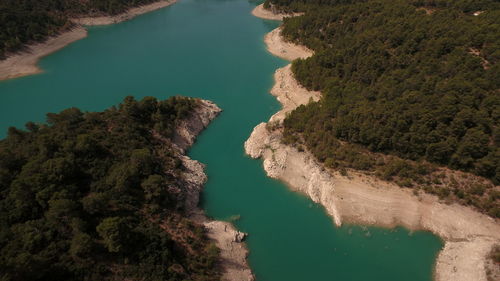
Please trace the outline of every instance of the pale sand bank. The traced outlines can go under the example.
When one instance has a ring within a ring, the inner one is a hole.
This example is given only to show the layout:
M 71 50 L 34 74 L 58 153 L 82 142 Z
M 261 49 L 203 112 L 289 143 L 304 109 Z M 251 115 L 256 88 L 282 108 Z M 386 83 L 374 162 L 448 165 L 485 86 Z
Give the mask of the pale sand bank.
M 166 7 L 175 3 L 178 0 L 160 0 L 160 1 L 138 7 L 132 8 L 126 12 L 118 15 L 112 16 L 91 17 L 73 18 L 72 21 L 78 24 L 90 26 L 101 25 L 106 25 L 113 24 L 129 20 L 137 16 Z
M 275 13 L 271 11 L 264 8 L 262 3 L 261 5 L 256 6 L 252 11 L 252 15 L 253 15 L 259 18 L 270 20 L 276 20 L 281 21 L 286 17 L 300 16 L 302 13 L 287 14 L 279 13 Z
M 87 36 L 87 32 L 83 27 L 78 27 L 55 37 L 53 37 L 44 42 L 28 46 L 24 52 L 9 56 L 7 59 L 0 61 L 0 80 L 8 79 L 39 73 L 42 71 L 37 65 L 39 59 L 52 53 L 68 45 L 73 42 L 81 39 Z
M 292 61 L 296 59 L 304 59 L 309 57 L 313 55 L 313 51 L 304 46 L 298 45 L 284 40 L 281 34 L 281 27 L 275 29 L 266 35 L 264 39 L 268 51 L 272 54 L 283 59 L 287 60 Z
M 38 60 L 70 44 L 87 36 L 87 31 L 83 28 L 79 26 L 78 27 L 54 37 L 50 38 L 44 42 L 27 46 L 25 51 L 10 55 L 4 60 L 0 60 L 0 81 L 43 72 L 37 65 Z M 161 0 L 151 4 L 133 8 L 126 12 L 116 16 L 94 17 L 72 19 L 72 21 L 80 25 L 104 25 L 116 23 L 131 19 L 139 15 L 159 9 L 171 5 L 178 0 Z
M 221 256 L 224 273 L 222 277 L 222 281 L 253 281 L 254 277 L 247 263 L 247 250 L 242 240 L 247 235 L 236 230 L 229 222 L 213 221 L 204 223 L 205 227 L 207 230 L 209 238 L 214 239 L 217 245 L 221 250 Z
M 314 91 L 309 91 L 299 84 L 294 78 L 291 69 L 291 64 L 288 65 L 275 71 L 275 80 L 276 82 L 270 92 L 274 96 L 275 96 L 282 105 L 282 109 L 276 113 L 270 118 L 269 123 L 280 123 L 286 116 L 286 114 L 303 104 L 307 104 L 310 100 L 317 101 L 320 99 L 322 93 Z
M 245 152 L 253 158 L 262 158 L 264 168 L 270 177 L 282 180 L 292 189 L 306 194 L 315 202 L 322 204 L 338 226 L 345 222 L 358 224 L 391 227 L 401 225 L 413 230 L 428 230 L 439 236 L 446 242 L 437 259 L 434 278 L 438 281 L 486 281 L 486 257 L 494 244 L 500 243 L 500 224 L 495 220 L 466 207 L 455 204 L 447 205 L 442 203 L 434 196 L 423 194 L 416 196 L 409 191 L 390 183 L 384 182 L 368 176 L 352 172 L 349 178 L 325 169 L 308 151 L 300 152 L 295 148 L 281 144 L 282 132 L 280 127 L 286 114 L 301 104 L 305 104 L 311 99 L 315 100 L 319 98 L 319 92 L 311 92 L 301 87 L 294 78 L 289 65 L 276 71 L 275 84 L 271 92 L 283 104 L 283 109 L 271 117 L 269 124 L 263 123 L 259 124 L 245 143 Z M 281 48 L 285 48 L 290 44 L 281 40 Z M 274 40 L 273 44 L 280 45 L 280 40 Z M 268 127 L 278 128 L 273 130 Z

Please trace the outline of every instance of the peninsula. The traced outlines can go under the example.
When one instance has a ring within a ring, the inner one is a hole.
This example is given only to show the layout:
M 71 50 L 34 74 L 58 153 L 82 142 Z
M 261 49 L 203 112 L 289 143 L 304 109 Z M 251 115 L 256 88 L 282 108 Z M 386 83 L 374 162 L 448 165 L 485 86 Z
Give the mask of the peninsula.
M 87 32 L 84 26 L 113 24 L 128 20 L 142 14 L 166 7 L 176 2 L 176 0 L 160 0 L 124 1 L 125 4 L 105 5 L 95 7 L 90 4 L 84 5 L 73 3 L 79 1 L 69 1 L 68 5 L 60 10 L 52 10 L 50 0 L 37 1 L 43 7 L 41 11 L 36 10 L 36 5 L 20 5 L 15 1 L 8 1 L 0 3 L 0 12 L 9 15 L 21 15 L 17 17 L 3 17 L 2 26 L 16 26 L 15 30 L 1 30 L 3 38 L 0 42 L 0 80 L 4 80 L 38 73 L 42 71 L 37 65 L 38 60 L 70 44 L 87 36 Z M 18 21 L 22 22 L 22 25 L 39 25 L 38 21 L 39 12 L 51 19 L 51 24 L 43 25 L 38 29 L 23 29 Z M 133 3 L 140 4 L 133 7 Z M 111 2 L 107 0 L 101 2 Z
M 313 50 L 286 40 L 282 33 L 285 26 L 274 30 L 266 36 L 265 41 L 270 52 L 277 56 L 297 63 L 277 70 L 275 74 L 275 84 L 271 91 L 284 107 L 266 122 L 257 126 L 245 144 L 245 151 L 253 158 L 262 158 L 264 168 L 269 176 L 284 181 L 292 189 L 306 194 L 314 201 L 323 205 L 336 224 L 349 223 L 390 227 L 401 225 L 413 230 L 428 230 L 439 236 L 446 242 L 436 261 L 435 276 L 436 281 L 467 280 L 494 280 L 498 274 L 498 261 L 490 262 L 490 257 L 500 243 L 500 225 L 497 218 L 486 215 L 471 206 L 467 207 L 435 195 L 423 189 L 403 188 L 393 181 L 384 180 L 372 173 L 350 167 L 331 167 L 312 152 L 307 143 L 303 144 L 298 140 L 293 141 L 287 140 L 287 121 L 295 109 L 320 102 L 322 98 L 321 92 L 307 89 L 296 80 L 294 71 L 299 71 L 298 65 L 308 58 L 315 59 Z M 258 6 L 252 14 L 267 19 L 280 19 L 285 15 L 270 15 L 270 11 L 262 12 L 262 6 Z M 464 184 L 477 185 L 472 179 Z M 498 186 L 493 185 L 491 192 L 498 190 Z M 458 177 L 462 172 L 454 172 L 454 176 Z M 303 11 L 292 8 L 292 12 Z
M 209 220 L 198 207 L 198 198 L 206 179 L 202 164 L 185 156 L 185 150 L 192 145 L 196 136 L 222 111 L 210 101 L 180 97 L 172 97 L 162 102 L 150 96 L 138 101 L 128 96 L 120 105 L 101 112 L 83 112 L 73 107 L 57 114 L 47 113 L 47 124 L 27 123 L 27 131 L 10 128 L 6 139 L 0 141 L 0 184 L 3 193 L 0 202 L 2 228 L 0 242 L 2 246 L 0 265 L 3 279 L 42 280 L 49 278 L 69 280 L 115 280 L 120 279 L 161 280 L 254 280 L 246 262 L 247 248 L 241 243 L 246 235 L 234 229 L 229 223 Z

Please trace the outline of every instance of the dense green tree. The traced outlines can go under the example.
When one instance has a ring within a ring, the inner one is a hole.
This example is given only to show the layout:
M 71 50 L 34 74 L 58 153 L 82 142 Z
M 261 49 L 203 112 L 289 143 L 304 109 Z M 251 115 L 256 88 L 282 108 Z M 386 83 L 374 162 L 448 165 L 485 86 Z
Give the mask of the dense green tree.
M 119 252 L 123 249 L 123 244 L 125 244 L 130 232 L 123 218 L 117 217 L 113 217 L 109 218 L 106 218 L 98 225 L 96 229 L 98 233 L 104 241 L 104 245 L 105 245 L 109 252 Z
M 274 11 L 301 12 L 305 15 L 284 19 L 282 33 L 286 40 L 307 46 L 316 52 L 311 58 L 295 60 L 291 65 L 295 78 L 308 89 L 322 91 L 321 100 L 299 107 L 288 115 L 284 122 L 283 141 L 302 149 L 306 148 L 328 167 L 343 170 L 349 168 L 369 172 L 407 187 L 420 187 L 443 198 L 451 196 L 463 204 L 471 205 L 493 216 L 497 216 L 500 201 L 491 194 L 498 190 L 500 179 L 500 59 L 500 2 L 492 0 L 370 0 L 267 0 L 264 6 Z M 463 175 L 458 170 L 484 177 L 490 181 L 471 175 L 456 181 L 444 167 L 451 168 L 454 175 Z M 485 188 L 484 194 L 474 193 L 474 181 Z M 443 167 L 427 169 L 429 161 Z
M 320 101 L 295 110 L 285 121 L 285 134 L 299 134 L 312 151 L 321 151 L 320 159 L 333 158 L 328 152 L 330 137 L 362 145 L 373 151 L 387 153 L 411 160 L 425 160 L 488 177 L 497 184 L 499 176 L 493 168 L 500 160 L 497 156 L 500 99 L 498 79 L 492 77 L 500 77 L 497 55 L 500 49 L 500 3 L 491 0 L 473 1 L 417 1 L 387 0 L 365 1 L 335 1 L 269 0 L 266 5 L 278 10 L 304 12 L 304 16 L 289 18 L 284 21 L 283 34 L 286 39 L 304 44 L 315 51 L 315 55 L 307 59 L 294 61 L 292 68 L 296 78 L 309 89 L 322 91 L 323 97 Z M 476 17 L 472 13 L 483 12 Z
M 128 96 L 122 104 L 102 112 L 82 112 L 74 107 L 55 114 L 47 114 L 47 124 L 27 123 L 27 131 L 9 128 L 8 137 L 0 142 L 0 280 L 218 280 L 220 276 L 215 263 L 207 263 L 207 257 L 217 259 L 201 226 L 186 218 L 184 213 L 185 181 L 182 175 L 183 167 L 179 152 L 173 146 L 171 139 L 180 121 L 187 117 L 198 104 L 194 99 L 175 97 L 162 101 L 149 97 L 140 101 Z M 175 222 L 181 218 L 188 223 L 182 224 Z M 174 237 L 169 236 L 169 232 L 179 233 Z

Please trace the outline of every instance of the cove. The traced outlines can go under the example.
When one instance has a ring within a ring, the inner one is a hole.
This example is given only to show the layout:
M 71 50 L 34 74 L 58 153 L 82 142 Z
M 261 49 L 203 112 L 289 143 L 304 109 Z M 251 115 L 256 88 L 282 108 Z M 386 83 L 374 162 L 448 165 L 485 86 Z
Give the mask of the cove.
M 117 25 L 89 28 L 89 36 L 43 59 L 39 65 L 46 71 L 41 74 L 0 82 L 0 136 L 4 137 L 9 126 L 23 127 L 27 121 L 43 121 L 46 112 L 55 112 L 74 106 L 86 110 L 101 110 L 119 102 L 127 95 L 133 95 L 138 99 L 148 95 L 163 98 L 174 95 L 185 95 L 212 100 L 225 110 L 199 138 L 189 153 L 191 157 L 207 165 L 206 171 L 209 179 L 205 187 L 202 203 L 208 215 L 218 219 L 240 218 L 233 223 L 242 231 L 248 232 L 249 262 L 258 280 L 286 281 L 331 280 L 347 281 L 368 280 L 391 281 L 432 281 L 432 272 L 436 256 L 443 244 L 437 237 L 427 232 L 410 233 L 403 228 L 387 229 L 346 225 L 340 228 L 335 227 L 323 208 L 301 195 L 290 191 L 284 184 L 266 177 L 260 161 L 252 160 L 244 155 L 243 144 L 256 124 L 266 120 L 279 109 L 279 103 L 267 92 L 272 87 L 274 70 L 288 63 L 267 53 L 262 37 L 277 26 L 278 22 L 266 21 L 251 16 L 250 11 L 257 4 L 246 0 L 181 0 L 174 5 Z

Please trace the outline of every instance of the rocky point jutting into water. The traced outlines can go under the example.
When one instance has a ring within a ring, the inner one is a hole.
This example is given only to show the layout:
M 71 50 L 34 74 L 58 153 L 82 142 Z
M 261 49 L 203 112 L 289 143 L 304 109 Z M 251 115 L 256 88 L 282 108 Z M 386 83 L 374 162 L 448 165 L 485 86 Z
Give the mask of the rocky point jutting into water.
M 309 91 L 301 86 L 294 78 L 289 65 L 275 72 L 275 84 L 271 92 L 282 104 L 282 109 L 270 118 L 269 122 L 259 124 L 245 143 L 245 152 L 253 158 L 262 158 L 264 168 L 269 176 L 284 181 L 292 189 L 306 194 L 314 201 L 323 205 L 339 227 L 344 222 L 359 224 L 392 227 L 399 225 L 415 230 L 429 230 L 444 239 L 445 245 L 436 262 L 435 277 L 436 281 L 486 281 L 486 260 L 493 246 L 500 243 L 500 227 L 494 219 L 466 207 L 455 204 L 448 205 L 440 202 L 436 196 L 424 194 L 416 195 L 393 184 L 368 176 L 353 172 L 347 177 L 325 168 L 311 153 L 281 143 L 282 133 L 282 125 L 285 115 L 300 105 L 319 99 L 321 93 Z M 271 53 L 289 60 L 310 57 L 313 52 L 287 42 L 279 35 L 280 29 L 278 28 L 266 36 L 266 42 Z

